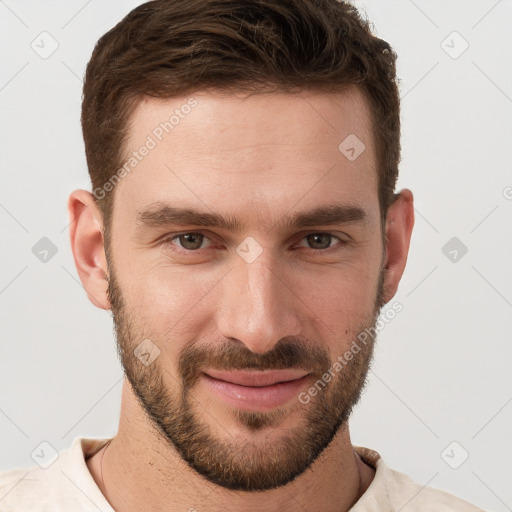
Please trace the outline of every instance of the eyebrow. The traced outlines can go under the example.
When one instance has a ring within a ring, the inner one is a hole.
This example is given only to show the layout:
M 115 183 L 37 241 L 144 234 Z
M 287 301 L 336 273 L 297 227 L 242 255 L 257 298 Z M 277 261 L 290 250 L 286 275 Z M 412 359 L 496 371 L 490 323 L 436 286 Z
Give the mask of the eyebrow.
M 151 228 L 176 225 L 188 225 L 219 228 L 234 232 L 241 232 L 244 226 L 236 217 L 229 215 L 225 217 L 216 213 L 201 212 L 190 208 L 184 208 L 158 202 L 148 209 L 137 211 L 137 227 L 142 228 Z M 276 223 L 287 228 L 293 228 L 312 227 L 322 225 L 334 225 L 350 223 L 365 223 L 369 220 L 366 211 L 357 205 L 331 204 L 321 206 L 292 215 L 285 215 Z

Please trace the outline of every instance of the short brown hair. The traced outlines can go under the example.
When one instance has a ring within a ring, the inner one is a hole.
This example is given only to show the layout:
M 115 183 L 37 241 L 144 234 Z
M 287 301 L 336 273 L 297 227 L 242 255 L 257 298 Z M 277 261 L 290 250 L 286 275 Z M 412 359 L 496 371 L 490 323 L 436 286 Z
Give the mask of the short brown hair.
M 98 40 L 86 69 L 81 118 L 87 162 L 93 189 L 102 189 L 123 164 L 128 120 L 142 97 L 172 98 L 211 88 L 255 93 L 265 87 L 289 93 L 307 89 L 315 91 L 336 92 L 353 85 L 357 86 L 369 103 L 378 170 L 378 190 L 382 227 L 389 207 L 393 201 L 400 157 L 400 103 L 396 74 L 396 54 L 387 42 L 373 35 L 368 21 L 349 2 L 334 0 L 154 0 L 138 6 Z M 107 246 L 113 205 L 113 191 L 110 186 L 101 198 L 95 197 L 102 213 Z

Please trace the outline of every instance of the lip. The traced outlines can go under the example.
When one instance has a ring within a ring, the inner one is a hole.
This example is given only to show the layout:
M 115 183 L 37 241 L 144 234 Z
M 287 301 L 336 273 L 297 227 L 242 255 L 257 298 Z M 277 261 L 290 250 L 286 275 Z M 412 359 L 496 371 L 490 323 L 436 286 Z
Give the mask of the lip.
M 254 411 L 259 410 L 270 410 L 276 407 L 284 405 L 293 399 L 297 399 L 297 395 L 310 379 L 310 374 L 303 370 L 289 369 L 274 371 L 226 371 L 208 370 L 202 374 L 202 379 L 209 389 L 219 396 L 225 401 L 236 407 Z
M 204 373 L 215 379 L 242 386 L 259 387 L 268 386 L 283 382 L 287 382 L 300 379 L 309 373 L 305 371 L 296 369 L 283 369 L 285 370 L 243 371 L 232 371 L 208 370 Z

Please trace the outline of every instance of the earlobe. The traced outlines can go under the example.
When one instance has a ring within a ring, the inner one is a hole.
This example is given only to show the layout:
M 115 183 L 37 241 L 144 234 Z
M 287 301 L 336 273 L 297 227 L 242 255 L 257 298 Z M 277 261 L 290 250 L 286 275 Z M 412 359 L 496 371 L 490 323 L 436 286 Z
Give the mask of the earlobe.
M 70 238 L 71 246 L 77 271 L 89 299 L 97 307 L 106 310 L 110 309 L 107 292 L 108 283 L 107 278 L 108 270 L 104 247 L 103 226 L 102 216 L 92 194 L 85 190 L 78 189 L 72 192 L 68 200 L 68 213 L 70 221 Z
M 413 193 L 408 189 L 402 189 L 395 201 L 391 204 L 388 210 L 386 222 L 386 260 L 384 268 L 383 302 L 386 303 L 390 301 L 396 293 L 401 278 L 405 269 L 414 222 Z

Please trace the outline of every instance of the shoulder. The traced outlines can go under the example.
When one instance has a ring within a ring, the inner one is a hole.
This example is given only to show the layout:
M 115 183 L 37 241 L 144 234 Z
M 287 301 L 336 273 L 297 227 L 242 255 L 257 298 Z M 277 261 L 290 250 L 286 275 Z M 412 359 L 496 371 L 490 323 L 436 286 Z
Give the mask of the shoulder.
M 427 511 L 438 512 L 486 512 L 480 508 L 456 496 L 441 490 L 420 484 L 405 474 L 388 467 L 378 452 L 369 448 L 354 446 L 354 448 L 366 464 L 372 466 L 375 470 L 374 479 L 366 491 L 352 508 L 350 512 L 369 512 L 387 510 L 400 510 L 404 512 L 423 512 Z
M 0 472 L 0 510 L 4 512 L 32 510 L 44 510 L 39 506 L 44 504 L 35 502 L 35 496 L 41 497 L 38 501 L 43 502 L 51 489 L 50 481 L 44 478 L 41 468 L 35 466 L 21 469 L 14 469 Z
M 18 468 L 0 472 L 0 512 L 32 512 L 76 510 L 84 511 L 93 510 L 112 511 L 105 504 L 104 498 L 88 470 L 84 456 L 89 455 L 103 445 L 107 440 L 95 439 L 75 438 L 70 447 L 61 451 L 50 462 L 40 466 L 36 465 L 24 468 Z

